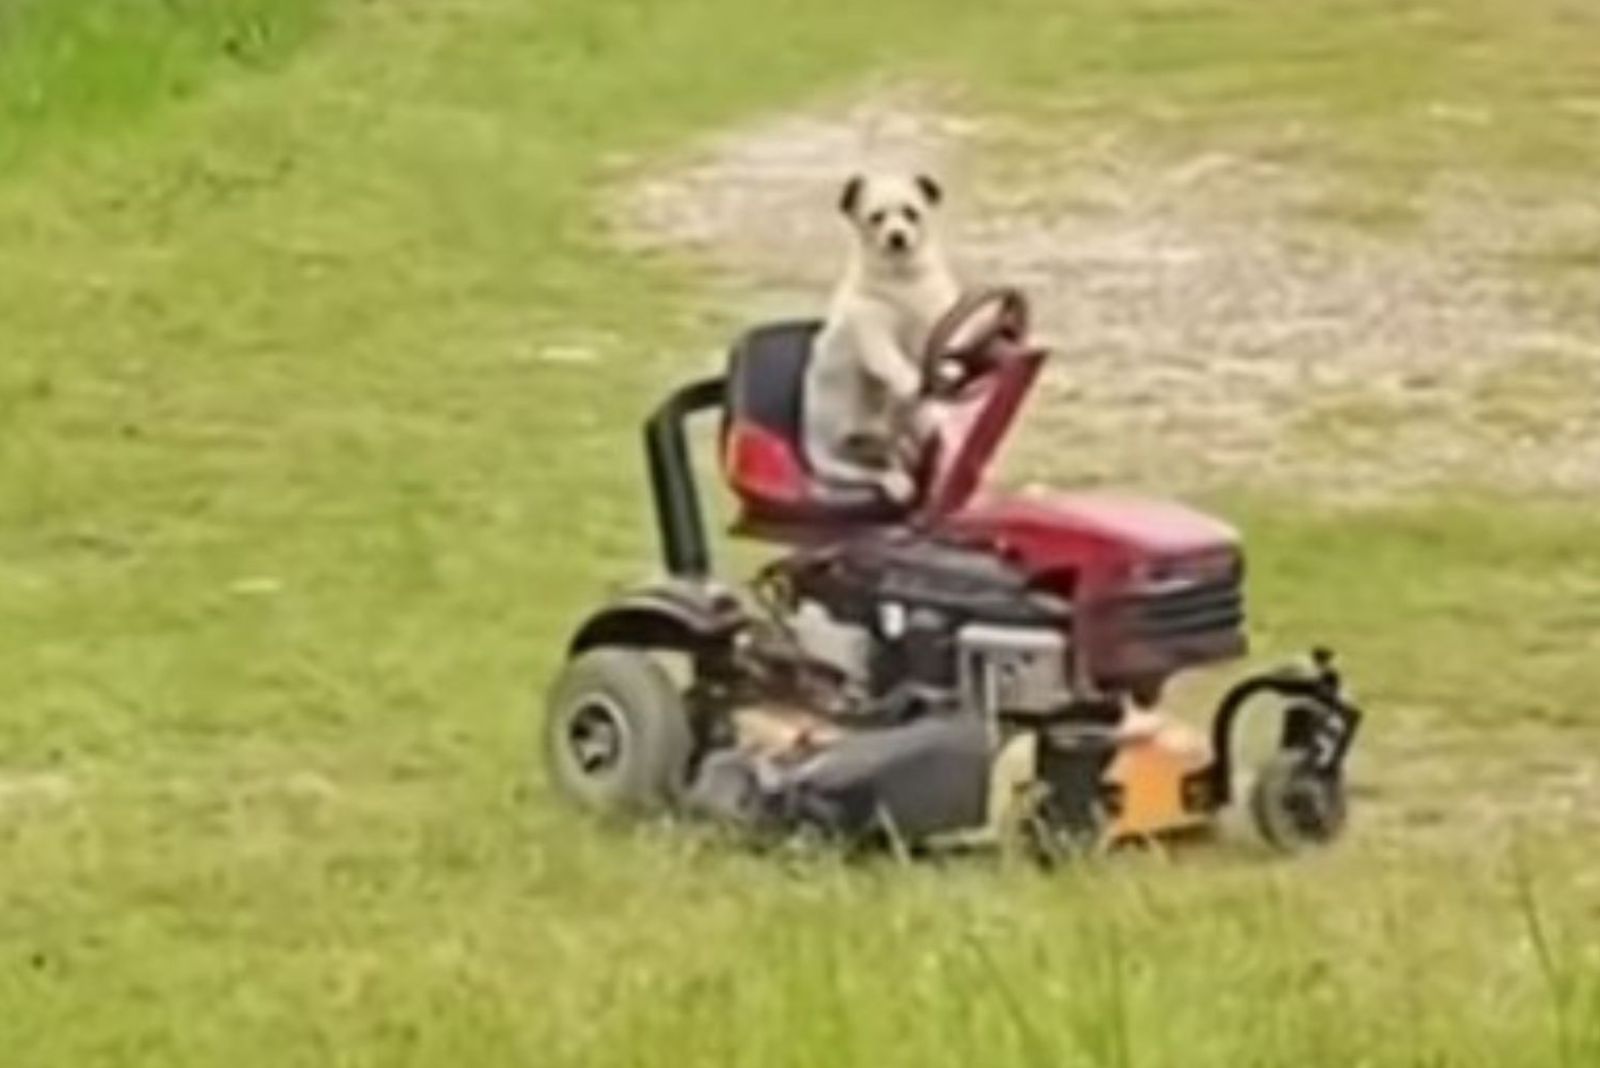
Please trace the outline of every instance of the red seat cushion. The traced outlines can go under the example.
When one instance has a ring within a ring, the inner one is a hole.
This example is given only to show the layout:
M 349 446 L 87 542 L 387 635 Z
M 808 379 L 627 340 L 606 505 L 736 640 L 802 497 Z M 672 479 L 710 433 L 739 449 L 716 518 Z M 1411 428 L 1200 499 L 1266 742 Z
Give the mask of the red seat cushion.
M 844 485 L 826 482 L 813 476 L 804 458 L 804 386 L 812 345 L 821 324 L 814 320 L 776 322 L 752 329 L 732 347 L 727 376 L 727 407 L 722 436 L 723 474 L 744 508 L 745 519 L 788 524 L 819 524 L 885 522 L 903 517 L 907 508 L 886 499 L 875 485 Z

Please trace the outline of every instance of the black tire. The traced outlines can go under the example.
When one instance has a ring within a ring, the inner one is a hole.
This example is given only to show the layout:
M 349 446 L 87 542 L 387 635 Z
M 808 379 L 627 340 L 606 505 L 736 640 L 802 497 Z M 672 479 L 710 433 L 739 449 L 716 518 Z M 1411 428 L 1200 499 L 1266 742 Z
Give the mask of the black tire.
M 547 704 L 543 748 L 548 779 L 563 797 L 599 815 L 651 816 L 670 812 L 681 797 L 694 751 L 693 735 L 682 697 L 662 667 L 644 650 L 609 646 L 587 652 L 570 661 L 551 686 Z
M 1340 778 L 1316 771 L 1305 751 L 1288 747 L 1276 753 L 1261 766 L 1250 791 L 1249 808 L 1255 828 L 1267 844 L 1280 852 L 1293 853 L 1328 844 L 1337 838 L 1344 828 L 1347 816 L 1347 802 Z

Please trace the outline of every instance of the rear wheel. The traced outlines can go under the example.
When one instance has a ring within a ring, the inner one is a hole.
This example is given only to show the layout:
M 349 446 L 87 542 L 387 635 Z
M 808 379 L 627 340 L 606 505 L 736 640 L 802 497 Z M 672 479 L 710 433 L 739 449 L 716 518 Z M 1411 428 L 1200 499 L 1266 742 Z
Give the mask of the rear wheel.
M 1298 748 L 1286 748 L 1276 753 L 1262 765 L 1251 788 L 1249 806 L 1255 827 L 1267 844 L 1280 851 L 1290 853 L 1327 844 L 1339 836 L 1346 822 L 1346 800 L 1342 783 L 1338 777 L 1318 770 L 1307 752 Z
M 549 779 L 561 794 L 583 807 L 603 815 L 650 815 L 670 811 L 683 791 L 693 753 L 693 735 L 681 695 L 664 669 L 645 650 L 617 647 L 591 650 L 570 661 L 551 687 L 547 705 L 544 738 L 544 758 Z

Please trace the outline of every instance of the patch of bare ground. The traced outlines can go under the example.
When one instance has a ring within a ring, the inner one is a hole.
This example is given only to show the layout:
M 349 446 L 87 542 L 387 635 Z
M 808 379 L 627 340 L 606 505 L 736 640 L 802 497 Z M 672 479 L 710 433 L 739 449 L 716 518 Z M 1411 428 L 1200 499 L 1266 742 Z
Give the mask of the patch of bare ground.
M 50 772 L 27 772 L 0 768 L 0 817 L 44 807 L 54 807 L 70 801 L 78 792 L 76 783 L 67 775 Z
M 1058 356 L 1010 454 L 1013 476 L 1074 483 L 1120 483 L 1187 491 L 1225 485 L 1289 486 L 1324 499 L 1362 499 L 1442 486 L 1489 485 L 1523 492 L 1600 492 L 1600 266 L 1589 266 L 1583 250 L 1600 247 L 1600 205 L 1567 193 L 1518 194 L 1465 178 L 1440 180 L 1417 192 L 1363 198 L 1268 151 L 1218 150 L 1185 158 L 1137 144 L 1114 130 L 1052 129 L 976 114 L 947 94 L 905 88 L 879 91 L 732 130 L 682 159 L 630 172 L 617 186 L 625 242 L 698 258 L 715 272 L 718 320 L 744 322 L 775 314 L 815 314 L 843 256 L 845 233 L 832 204 L 842 178 L 864 165 L 924 166 L 944 176 L 954 195 L 946 236 L 968 282 L 1006 280 L 1026 287 Z

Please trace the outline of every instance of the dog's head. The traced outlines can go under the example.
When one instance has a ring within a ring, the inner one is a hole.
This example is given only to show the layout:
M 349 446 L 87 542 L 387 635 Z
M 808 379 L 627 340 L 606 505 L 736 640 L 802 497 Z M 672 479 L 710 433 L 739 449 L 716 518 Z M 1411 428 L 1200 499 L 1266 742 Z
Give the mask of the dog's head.
M 845 185 L 840 195 L 839 208 L 855 228 L 863 248 L 889 262 L 911 261 L 924 249 L 931 236 L 930 216 L 942 199 L 941 188 L 932 178 L 920 174 L 915 176 L 854 176 Z

